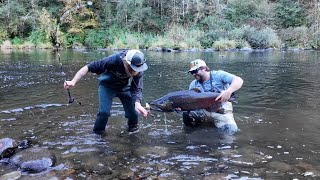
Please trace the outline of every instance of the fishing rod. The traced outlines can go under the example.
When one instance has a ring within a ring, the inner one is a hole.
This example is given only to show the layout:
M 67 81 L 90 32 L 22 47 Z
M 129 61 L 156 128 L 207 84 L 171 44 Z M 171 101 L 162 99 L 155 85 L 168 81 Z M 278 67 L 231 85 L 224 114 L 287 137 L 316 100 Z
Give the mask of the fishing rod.
M 56 31 L 55 42 L 56 51 L 60 67 L 60 70 L 63 76 L 64 75 L 65 77 L 65 72 L 64 74 L 62 63 L 60 54 L 59 50 L 58 35 L 58 27 L 56 27 Z M 71 93 L 69 88 L 65 89 L 67 90 L 68 98 L 68 104 L 72 104 L 75 100 L 74 97 L 71 96 Z M 81 105 L 81 103 L 82 102 L 78 101 L 78 104 Z M 65 78 L 64 83 L 68 84 L 65 82 L 67 81 Z
M 60 24 L 61 23 L 62 23 L 64 18 L 69 14 L 73 12 L 75 10 L 79 10 L 81 8 L 88 6 L 92 6 L 93 4 L 94 3 L 90 0 L 87 0 L 86 3 L 83 4 L 79 3 L 75 3 L 77 4 L 73 7 L 64 12 L 58 19 L 57 25 L 56 26 L 55 35 L 53 40 L 56 48 L 57 55 L 59 60 L 61 71 L 63 75 L 65 74 L 62 68 L 62 63 L 60 57 L 59 48 L 58 33 L 58 28 Z M 69 88 L 67 88 L 68 100 L 69 105 L 75 101 L 74 97 L 71 96 L 71 93 Z M 81 103 L 82 102 L 78 101 L 78 104 L 81 105 Z M 64 83 L 66 83 L 68 85 L 66 82 L 67 81 L 66 78 Z
M 58 46 L 56 46 L 56 49 L 59 62 L 60 66 L 60 68 L 62 75 L 66 75 L 65 74 L 63 70 L 62 64 L 59 51 Z M 75 101 L 74 97 L 71 96 L 71 93 L 69 88 L 65 89 L 67 90 L 68 98 L 68 103 L 70 104 L 74 102 Z M 65 78 L 64 83 L 68 84 L 65 82 L 67 81 Z M 81 102 L 78 103 L 81 105 Z

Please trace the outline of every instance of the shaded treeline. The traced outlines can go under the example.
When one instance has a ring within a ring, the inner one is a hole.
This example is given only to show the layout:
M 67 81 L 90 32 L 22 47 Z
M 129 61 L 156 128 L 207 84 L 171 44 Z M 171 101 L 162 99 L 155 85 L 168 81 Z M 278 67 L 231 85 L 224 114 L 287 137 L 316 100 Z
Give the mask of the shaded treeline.
M 43 48 L 58 44 L 64 47 L 79 47 L 83 46 L 95 48 L 158 48 L 167 47 L 179 49 L 202 48 L 213 48 L 221 50 L 225 49 L 246 47 L 259 48 L 277 48 L 282 47 L 311 48 L 318 49 L 320 45 L 320 2 L 316 0 L 185 0 L 94 0 L 90 1 L 76 0 L 0 0 L 0 42 L 5 46 L 10 41 L 13 47 L 23 48 L 28 47 L 34 47 Z

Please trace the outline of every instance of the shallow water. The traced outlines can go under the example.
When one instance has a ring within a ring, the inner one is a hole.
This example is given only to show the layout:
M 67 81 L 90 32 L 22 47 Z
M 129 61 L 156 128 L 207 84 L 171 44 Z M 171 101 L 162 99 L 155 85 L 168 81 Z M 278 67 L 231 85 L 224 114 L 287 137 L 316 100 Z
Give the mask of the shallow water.
M 61 51 L 61 66 L 55 53 L 51 51 L 19 51 L 5 52 L 1 51 L 0 56 L 0 138 L 8 137 L 20 141 L 27 138 L 37 146 L 46 147 L 56 155 L 57 159 L 56 167 L 40 174 L 31 174 L 23 173 L 21 179 L 48 179 L 55 177 L 62 179 L 109 179 L 113 178 L 124 179 L 132 178 L 197 179 L 217 179 L 221 178 L 234 179 L 319 179 L 320 172 L 319 159 L 320 140 L 318 136 L 320 127 L 319 114 L 319 87 L 318 78 L 320 74 L 319 52 L 314 51 L 296 52 L 281 52 L 277 51 L 255 52 L 171 53 L 145 52 L 149 68 L 144 77 L 144 95 L 143 104 L 172 91 L 187 89 L 192 77 L 186 73 L 189 61 L 199 58 L 205 59 L 212 69 L 222 69 L 240 76 L 245 80 L 244 86 L 237 93 L 239 103 L 234 105 L 234 113 L 237 124 L 241 130 L 233 136 L 227 136 L 216 131 L 212 124 L 204 124 L 196 128 L 183 127 L 181 115 L 177 113 L 150 112 L 147 119 L 140 119 L 140 132 L 133 134 L 127 134 L 123 108 L 119 100 L 115 99 L 105 135 L 98 136 L 91 133 L 97 109 L 97 76 L 90 74 L 80 81 L 75 88 L 71 89 L 71 95 L 77 100 L 69 105 L 67 92 L 63 88 L 64 79 L 71 79 L 78 69 L 87 63 L 113 53 L 101 51 Z M 0 175 L 17 170 L 0 163 Z

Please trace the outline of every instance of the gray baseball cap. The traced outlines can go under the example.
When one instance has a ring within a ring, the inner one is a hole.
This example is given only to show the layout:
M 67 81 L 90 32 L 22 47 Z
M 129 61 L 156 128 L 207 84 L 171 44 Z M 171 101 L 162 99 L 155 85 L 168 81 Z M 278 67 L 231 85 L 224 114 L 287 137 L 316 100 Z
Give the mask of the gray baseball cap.
M 141 72 L 147 70 L 148 68 L 147 64 L 145 62 L 144 55 L 141 51 L 132 49 L 128 51 L 125 57 L 125 59 L 132 69 L 137 72 Z

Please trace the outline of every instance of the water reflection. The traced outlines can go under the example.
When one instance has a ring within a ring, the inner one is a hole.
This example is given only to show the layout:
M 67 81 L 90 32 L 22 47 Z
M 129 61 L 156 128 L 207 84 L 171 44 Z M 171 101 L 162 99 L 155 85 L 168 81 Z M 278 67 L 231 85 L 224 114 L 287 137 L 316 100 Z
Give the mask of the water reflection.
M 71 89 L 72 96 L 83 104 L 67 104 L 68 94 L 62 87 L 64 79 L 70 79 L 78 69 L 89 62 L 103 57 L 113 52 L 87 52 L 61 51 L 62 70 L 55 53 L 48 51 L 37 51 L 0 53 L 0 137 L 10 137 L 18 140 L 29 139 L 39 146 L 46 147 L 57 155 L 59 167 L 43 174 L 24 174 L 23 176 L 36 179 L 57 177 L 63 179 L 69 178 L 78 179 L 145 178 L 154 179 L 158 178 L 173 179 L 217 179 L 221 178 L 234 179 L 317 179 L 319 175 L 319 156 L 320 142 L 318 135 L 320 127 L 318 107 L 320 102 L 317 79 L 320 75 L 318 58 L 319 52 L 225 52 L 203 53 L 169 53 L 145 52 L 149 68 L 145 73 L 143 103 L 149 102 L 171 91 L 186 89 L 193 77 L 185 73 L 188 69 L 188 62 L 194 59 L 201 58 L 206 60 L 211 69 L 222 69 L 241 76 L 246 83 L 238 93 L 239 103 L 234 105 L 234 115 L 241 132 L 231 136 L 220 134 L 209 123 L 197 128 L 187 128 L 183 126 L 181 115 L 176 113 L 151 112 L 147 119 L 140 119 L 140 132 L 133 134 L 126 133 L 126 121 L 120 101 L 115 101 L 112 106 L 112 115 L 107 127 L 107 133 L 101 137 L 91 133 L 97 109 L 97 76 L 90 74 L 77 84 L 76 88 Z M 0 163 L 0 176 L 15 170 Z

